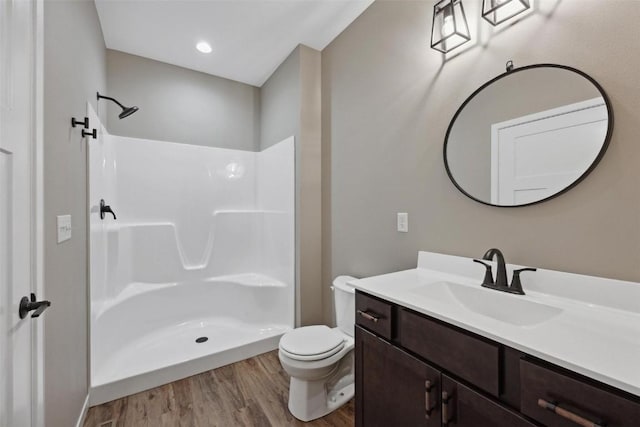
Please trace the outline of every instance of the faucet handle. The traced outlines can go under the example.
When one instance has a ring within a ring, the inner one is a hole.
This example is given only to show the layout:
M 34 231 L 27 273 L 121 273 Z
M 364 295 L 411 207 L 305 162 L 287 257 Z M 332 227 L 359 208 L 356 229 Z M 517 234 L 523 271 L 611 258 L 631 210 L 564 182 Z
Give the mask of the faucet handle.
M 110 206 L 105 203 L 104 199 L 100 199 L 100 220 L 104 220 L 106 213 L 109 213 L 113 215 L 113 219 L 116 220 L 117 218 L 115 213 Z
M 474 262 L 481 264 L 486 268 L 485 274 L 482 285 L 494 285 L 494 281 L 492 273 L 492 266 L 489 264 L 477 259 L 473 259 Z
M 525 295 L 521 282 L 520 277 L 520 273 L 526 271 L 532 271 L 534 272 L 538 270 L 535 268 L 523 268 L 513 271 L 513 276 L 511 284 L 509 288 L 509 292 L 522 295 Z

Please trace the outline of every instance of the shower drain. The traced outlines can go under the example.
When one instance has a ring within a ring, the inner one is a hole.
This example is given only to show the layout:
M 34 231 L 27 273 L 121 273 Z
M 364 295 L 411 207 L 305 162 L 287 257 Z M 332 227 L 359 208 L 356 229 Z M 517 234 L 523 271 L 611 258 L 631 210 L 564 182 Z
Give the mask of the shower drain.
M 208 341 L 208 337 L 200 337 L 195 340 L 196 343 L 203 343 L 207 341 Z

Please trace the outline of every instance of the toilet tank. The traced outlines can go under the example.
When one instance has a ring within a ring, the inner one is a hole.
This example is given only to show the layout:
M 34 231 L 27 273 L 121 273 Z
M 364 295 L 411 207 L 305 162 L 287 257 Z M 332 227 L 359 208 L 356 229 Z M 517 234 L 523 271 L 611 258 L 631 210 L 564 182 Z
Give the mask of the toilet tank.
M 341 331 L 350 336 L 354 336 L 355 312 L 355 288 L 347 283 L 347 282 L 358 279 L 351 276 L 339 276 L 334 279 L 333 285 L 334 305 L 337 326 Z

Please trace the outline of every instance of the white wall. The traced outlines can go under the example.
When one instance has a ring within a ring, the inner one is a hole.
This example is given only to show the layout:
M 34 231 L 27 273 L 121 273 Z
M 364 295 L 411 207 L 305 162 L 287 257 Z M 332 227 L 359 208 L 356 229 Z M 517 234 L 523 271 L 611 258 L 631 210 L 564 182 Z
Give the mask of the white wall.
M 215 148 L 114 136 L 109 136 L 116 155 L 117 199 L 112 202 L 112 206 L 119 216 L 117 224 L 167 222 L 175 225 L 180 253 L 186 268 L 193 268 L 206 262 L 205 256 L 213 215 L 217 211 L 255 209 L 256 174 L 255 153 L 247 151 Z
M 94 317 L 107 304 L 132 285 L 138 283 L 151 284 L 184 283 L 226 275 L 251 273 L 264 274 L 284 283 L 290 289 L 289 298 L 282 301 L 282 322 L 293 326 L 294 270 L 294 139 L 290 138 L 260 153 L 120 137 L 104 133 L 90 148 L 91 252 L 91 297 Z M 102 197 L 117 214 L 117 221 L 108 214 L 104 221 L 99 219 L 98 204 Z
M 263 211 L 262 238 L 259 251 L 262 257 L 261 268 L 264 273 L 285 283 L 295 283 L 295 248 L 290 246 L 295 243 L 295 199 L 293 195 L 295 188 L 295 142 L 292 136 L 283 141 L 273 145 L 256 155 L 257 159 L 257 206 Z M 287 303 L 293 305 L 293 299 Z

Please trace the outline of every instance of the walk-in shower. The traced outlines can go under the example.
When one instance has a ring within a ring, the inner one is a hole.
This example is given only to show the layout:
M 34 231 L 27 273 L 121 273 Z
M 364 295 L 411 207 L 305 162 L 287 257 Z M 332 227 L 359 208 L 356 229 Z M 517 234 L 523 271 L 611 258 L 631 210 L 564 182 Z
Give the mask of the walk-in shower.
M 294 326 L 294 146 L 292 137 L 259 153 L 130 138 L 108 135 L 103 128 L 99 139 L 89 141 L 90 170 L 91 344 L 91 404 L 97 404 L 256 355 L 276 348 L 280 336 Z M 100 199 L 105 200 L 118 215 L 100 217 Z M 91 121 L 97 123 L 98 117 L 90 110 Z

